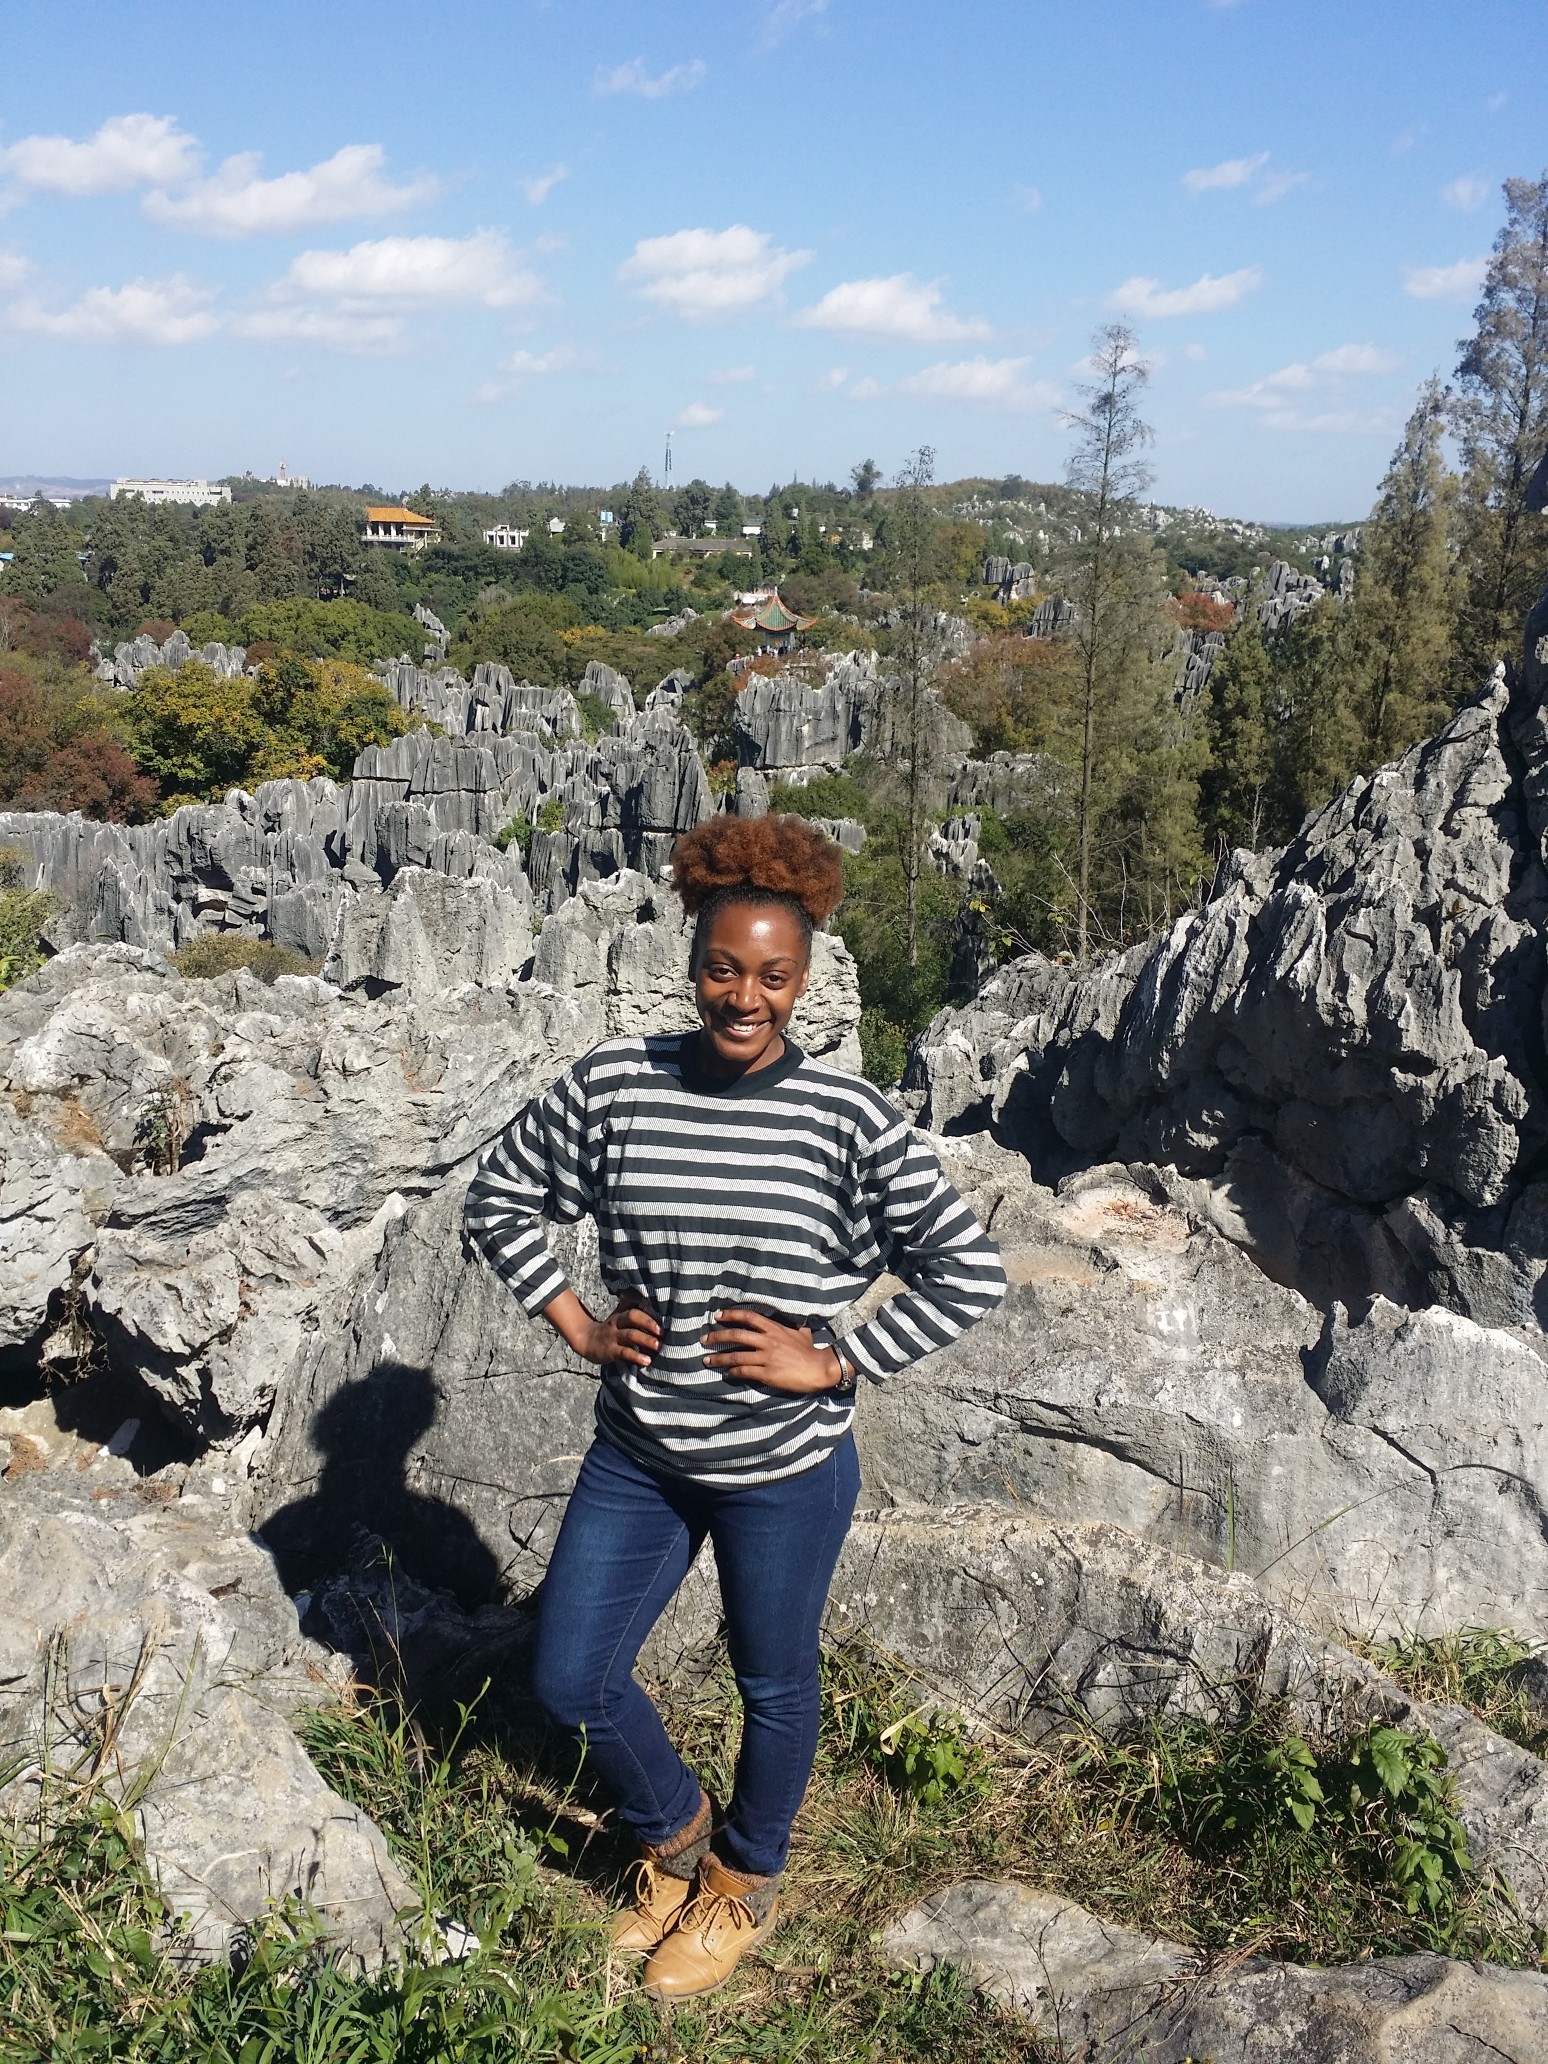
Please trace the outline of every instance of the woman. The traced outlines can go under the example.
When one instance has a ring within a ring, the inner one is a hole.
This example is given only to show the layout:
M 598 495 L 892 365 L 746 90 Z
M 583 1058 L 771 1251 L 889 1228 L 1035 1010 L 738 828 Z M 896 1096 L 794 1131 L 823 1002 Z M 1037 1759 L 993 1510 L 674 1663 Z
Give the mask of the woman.
M 696 924 L 691 962 L 699 1030 L 604 1042 L 524 1109 L 485 1154 L 467 1198 L 469 1236 L 523 1304 L 601 1371 L 595 1439 L 578 1473 L 541 1593 L 533 1688 L 554 1721 L 578 1735 L 642 1847 L 634 1906 L 613 1928 L 617 1947 L 647 1954 L 646 1989 L 664 1999 L 711 1991 L 775 1925 L 778 1882 L 817 1746 L 819 1622 L 860 1484 L 851 1428 L 857 1376 L 877 1381 L 956 1338 L 1005 1294 L 996 1249 L 890 1102 L 867 1082 L 807 1057 L 785 1031 L 809 975 L 812 936 L 843 893 L 839 848 L 797 817 L 719 818 L 681 837 L 674 851 L 674 884 Z M 632 1674 L 640 1647 L 708 1537 L 713 1544 L 744 1725 L 733 1794 L 722 1820 Z M 587 1311 L 547 1248 L 541 1219 L 597 1219 L 602 1279 L 616 1303 L 604 1318 Z M 909 1286 L 840 1341 L 832 1322 L 885 1269 Z

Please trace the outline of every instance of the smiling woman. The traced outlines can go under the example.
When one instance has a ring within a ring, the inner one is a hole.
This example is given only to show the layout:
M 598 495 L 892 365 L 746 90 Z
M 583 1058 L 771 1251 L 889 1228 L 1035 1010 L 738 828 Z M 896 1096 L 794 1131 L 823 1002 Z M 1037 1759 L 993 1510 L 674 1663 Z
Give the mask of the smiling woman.
M 676 885 L 697 922 L 692 963 L 699 1031 L 604 1043 L 519 1114 L 487 1151 L 467 1196 L 469 1237 L 522 1303 L 600 1369 L 596 1438 L 581 1468 L 543 1588 L 533 1688 L 554 1719 L 578 1735 L 642 1845 L 635 1904 L 614 1929 L 617 1947 L 647 1954 L 646 1988 L 660 1998 L 688 1997 L 715 1987 L 774 1925 L 778 1880 L 816 1749 L 818 1624 L 860 1484 L 851 1427 L 858 1375 L 878 1381 L 952 1341 L 998 1303 L 1006 1287 L 995 1248 L 905 1120 L 872 1085 L 807 1058 L 785 1030 L 807 982 L 813 929 L 830 915 L 843 889 L 839 849 L 799 818 L 717 818 L 682 837 L 673 855 Z M 722 1817 L 672 1745 L 632 1670 L 640 1646 L 708 1538 L 714 1546 L 733 1664 L 747 1715 L 733 1795 Z M 596 1218 L 601 1273 L 615 1307 L 601 1319 L 585 1308 L 549 1251 L 541 1221 Z M 907 1287 L 840 1338 L 844 1310 L 886 1269 Z

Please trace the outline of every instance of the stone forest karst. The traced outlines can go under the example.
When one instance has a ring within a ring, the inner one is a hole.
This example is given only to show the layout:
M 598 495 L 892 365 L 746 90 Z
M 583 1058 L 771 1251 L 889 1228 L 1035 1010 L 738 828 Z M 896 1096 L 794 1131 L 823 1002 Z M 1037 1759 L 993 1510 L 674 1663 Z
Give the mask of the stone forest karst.
M 999 1243 L 1010 1296 L 980 1328 L 859 1400 L 863 1492 L 827 1616 L 822 1823 L 856 1873 L 851 1949 L 899 1999 L 986 1999 L 1030 2059 L 1408 2061 L 1548 2055 L 1548 183 L 1510 182 L 1511 218 L 1455 385 L 1423 388 L 1370 513 L 1297 532 L 1147 500 L 1136 339 L 1103 330 L 1067 481 L 935 480 L 931 460 L 753 495 L 703 482 L 407 495 L 236 479 L 195 501 L 19 499 L 0 583 L 0 1773 L 17 1862 L 4 1943 L 91 1925 L 101 1987 L 133 1993 L 132 1958 L 199 1986 L 256 1984 L 268 1958 L 347 1986 L 517 1987 L 515 1955 L 559 1957 L 523 2008 L 538 2056 L 669 2056 L 601 2044 L 553 1940 L 596 1962 L 596 1876 L 618 1866 L 603 1802 L 540 1741 L 522 1793 L 488 1744 L 522 1738 L 531 1610 L 591 1425 L 595 1372 L 519 1307 L 462 1237 L 473 1164 L 519 1106 L 602 1039 L 695 1023 L 673 841 L 718 816 L 802 815 L 843 849 L 846 898 L 815 951 L 792 1037 L 887 1092 Z M 713 1734 L 726 1727 L 719 1602 L 706 1557 L 650 1639 L 648 1674 Z M 132 1853 L 149 1920 L 49 1905 L 37 1860 L 62 1799 Z M 438 1891 L 389 1769 L 483 1860 Z M 594 1230 L 557 1231 L 575 1284 L 599 1297 Z M 1041 1849 L 1009 1830 L 1009 1805 L 1037 1794 Z M 796 1937 L 790 1985 L 820 1970 Z

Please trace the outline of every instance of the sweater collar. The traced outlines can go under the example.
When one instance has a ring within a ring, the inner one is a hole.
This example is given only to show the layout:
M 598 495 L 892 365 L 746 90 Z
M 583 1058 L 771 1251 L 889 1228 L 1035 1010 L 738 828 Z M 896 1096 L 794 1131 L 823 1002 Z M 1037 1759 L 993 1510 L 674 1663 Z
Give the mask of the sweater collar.
M 806 1057 L 803 1050 L 785 1034 L 783 1055 L 770 1065 L 724 1080 L 711 1076 L 703 1070 L 699 1060 L 698 1031 L 684 1033 L 678 1049 L 678 1067 L 684 1086 L 694 1094 L 726 1099 L 742 1098 L 757 1095 L 788 1079 L 803 1063 Z

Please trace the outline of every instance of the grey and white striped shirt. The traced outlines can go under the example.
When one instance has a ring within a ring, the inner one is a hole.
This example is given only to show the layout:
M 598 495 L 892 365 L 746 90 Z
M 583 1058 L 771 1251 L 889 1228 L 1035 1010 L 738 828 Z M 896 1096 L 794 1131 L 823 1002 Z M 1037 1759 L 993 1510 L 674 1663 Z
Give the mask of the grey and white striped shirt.
M 467 1197 L 469 1238 L 533 1316 L 567 1286 L 541 1222 L 596 1217 L 601 1275 L 610 1293 L 641 1292 L 662 1325 L 661 1344 L 649 1368 L 604 1367 L 596 1411 L 600 1431 L 644 1467 L 714 1486 L 742 1487 L 796 1475 L 820 1463 L 839 1445 L 852 1419 L 852 1399 L 836 1394 L 788 1395 L 705 1366 L 703 1336 L 722 1306 L 745 1305 L 832 1342 L 831 1321 L 885 1270 L 908 1285 L 843 1340 L 844 1352 L 856 1369 L 877 1381 L 951 1342 L 1002 1301 L 1006 1284 L 996 1248 L 906 1121 L 870 1083 L 811 1059 L 788 1040 L 780 1061 L 722 1084 L 698 1069 L 696 1033 L 608 1041 L 590 1052 L 521 1112 L 483 1155 Z

